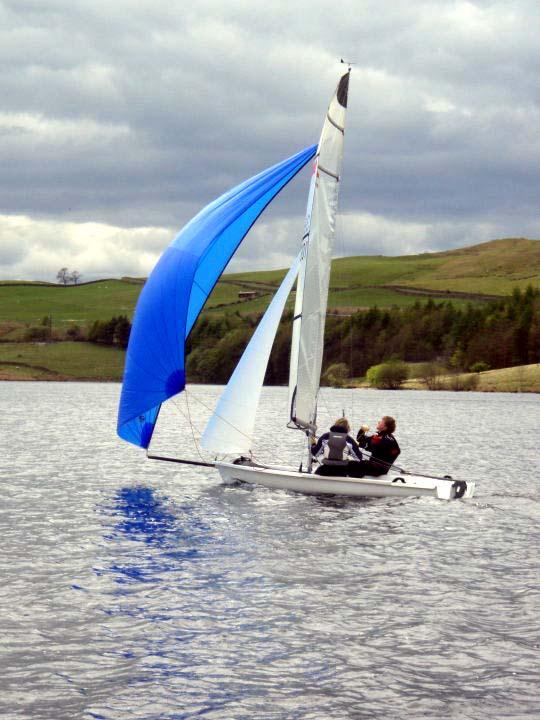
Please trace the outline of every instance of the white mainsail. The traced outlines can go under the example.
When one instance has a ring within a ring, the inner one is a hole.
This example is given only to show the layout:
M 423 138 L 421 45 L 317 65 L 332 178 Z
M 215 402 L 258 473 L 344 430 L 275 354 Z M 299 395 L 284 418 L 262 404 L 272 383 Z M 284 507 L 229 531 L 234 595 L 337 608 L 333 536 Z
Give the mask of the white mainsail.
M 256 414 L 263 382 L 271 350 L 287 298 L 290 293 L 297 276 L 302 254 L 300 253 L 293 264 L 271 302 L 243 354 L 218 402 L 216 409 L 208 422 L 201 439 L 201 445 L 209 452 L 227 454 L 249 452 L 252 448 Z
M 349 72 L 341 79 L 328 111 L 319 142 L 308 200 L 304 235 L 300 252 L 273 299 L 244 352 L 202 435 L 201 444 L 208 451 L 221 454 L 246 453 L 252 449 L 256 414 L 265 373 L 272 346 L 287 298 L 298 275 L 290 366 L 291 419 L 300 427 L 314 427 L 321 368 L 330 267 L 337 208 L 339 176 L 341 171 L 345 114 L 347 102 Z
M 349 75 L 348 71 L 341 79 L 335 94 L 331 101 L 323 127 L 316 157 L 306 216 L 306 224 L 302 252 L 303 258 L 299 274 L 294 316 L 289 387 L 291 419 L 298 427 L 316 429 L 317 398 L 321 371 L 330 270 L 338 200 L 339 181 L 342 165 L 344 130 L 348 91 Z

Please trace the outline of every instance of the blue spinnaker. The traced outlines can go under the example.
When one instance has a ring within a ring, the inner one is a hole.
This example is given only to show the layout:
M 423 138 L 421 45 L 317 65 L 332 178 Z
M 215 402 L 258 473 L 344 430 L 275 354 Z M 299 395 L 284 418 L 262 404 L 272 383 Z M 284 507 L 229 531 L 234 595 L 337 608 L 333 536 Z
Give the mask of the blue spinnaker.
M 273 198 L 315 154 L 317 146 L 313 145 L 237 186 L 207 206 L 184 227 L 163 254 L 146 282 L 138 301 L 126 357 L 123 384 L 119 407 L 117 431 L 120 437 L 140 447 L 147 448 L 150 442 L 161 404 L 167 399 L 181 392 L 185 386 L 185 341 L 211 292 L 230 259 L 253 224 Z

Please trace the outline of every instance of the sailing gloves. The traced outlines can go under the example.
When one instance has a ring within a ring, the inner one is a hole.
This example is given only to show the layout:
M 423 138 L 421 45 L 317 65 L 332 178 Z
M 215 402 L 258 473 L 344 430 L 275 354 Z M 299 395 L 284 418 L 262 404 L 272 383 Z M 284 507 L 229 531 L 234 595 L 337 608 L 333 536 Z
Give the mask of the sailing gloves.
M 361 425 L 357 435 L 357 441 L 360 442 L 360 440 L 364 437 L 365 433 L 369 431 L 370 427 L 369 426 L 364 424 L 365 425 Z

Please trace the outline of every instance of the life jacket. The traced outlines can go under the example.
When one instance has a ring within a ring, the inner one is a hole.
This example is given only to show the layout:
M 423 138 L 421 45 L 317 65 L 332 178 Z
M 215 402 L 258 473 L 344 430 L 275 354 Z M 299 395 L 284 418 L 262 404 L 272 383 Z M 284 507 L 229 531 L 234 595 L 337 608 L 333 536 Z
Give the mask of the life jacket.
M 347 432 L 336 432 L 330 431 L 327 443 L 324 452 L 324 456 L 321 462 L 325 465 L 342 466 L 348 465 L 348 460 L 346 459 L 347 441 Z

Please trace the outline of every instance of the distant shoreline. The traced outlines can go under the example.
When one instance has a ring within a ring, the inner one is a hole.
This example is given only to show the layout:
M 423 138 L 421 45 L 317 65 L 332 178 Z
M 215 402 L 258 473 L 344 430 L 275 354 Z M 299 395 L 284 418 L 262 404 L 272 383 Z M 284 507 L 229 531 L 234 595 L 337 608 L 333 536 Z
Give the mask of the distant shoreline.
M 534 364 L 487 371 L 478 374 L 478 386 L 472 390 L 454 391 L 455 392 L 476 392 L 489 393 L 498 392 L 535 394 L 540 393 L 540 364 Z M 122 383 L 122 377 L 101 376 L 91 377 L 60 374 L 43 367 L 30 366 L 23 363 L 0 363 L 0 382 L 53 382 L 106 383 Z M 418 379 L 409 379 L 400 390 L 407 391 L 429 390 Z M 371 389 L 365 381 L 347 383 L 339 389 Z M 449 388 L 441 388 L 430 392 L 453 391 Z M 213 383 L 194 383 L 192 385 L 205 385 Z

